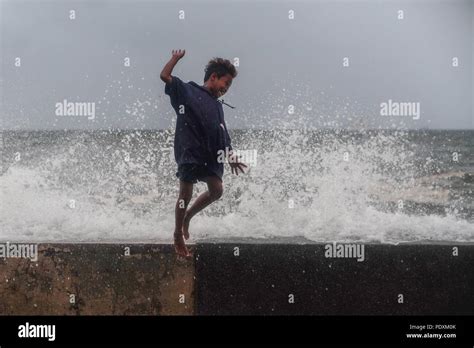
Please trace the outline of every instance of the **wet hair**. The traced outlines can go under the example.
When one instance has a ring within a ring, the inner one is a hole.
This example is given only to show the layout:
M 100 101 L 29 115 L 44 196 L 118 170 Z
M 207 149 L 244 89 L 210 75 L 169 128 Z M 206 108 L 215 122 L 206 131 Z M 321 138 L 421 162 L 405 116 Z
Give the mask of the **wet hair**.
M 221 58 L 215 57 L 209 61 L 205 69 L 204 83 L 206 82 L 214 72 L 216 73 L 218 78 L 220 78 L 228 74 L 230 74 L 234 79 L 237 75 L 237 71 L 235 67 L 229 60 Z

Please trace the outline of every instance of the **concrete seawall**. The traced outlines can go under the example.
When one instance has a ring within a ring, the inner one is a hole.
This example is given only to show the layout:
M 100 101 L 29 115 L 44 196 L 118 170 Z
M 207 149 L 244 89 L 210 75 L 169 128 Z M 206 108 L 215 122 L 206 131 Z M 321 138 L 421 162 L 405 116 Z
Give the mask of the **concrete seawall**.
M 10 258 L 0 259 L 0 314 L 5 315 L 160 315 L 174 314 L 179 315 L 194 315 L 194 259 L 183 262 L 176 260 L 172 246 L 164 245 L 146 245 L 80 244 L 39 244 L 38 249 L 38 261 L 34 262 L 28 259 Z
M 474 315 L 474 244 L 406 244 L 400 245 L 370 244 L 364 245 L 364 259 L 359 261 L 353 257 L 327 257 L 325 244 L 282 244 L 204 243 L 192 246 L 195 256 L 192 260 L 177 258 L 171 245 L 129 244 L 39 244 L 37 261 L 17 258 L 0 258 L 0 315 L 245 315 L 302 314 L 309 315 L 458 315 Z

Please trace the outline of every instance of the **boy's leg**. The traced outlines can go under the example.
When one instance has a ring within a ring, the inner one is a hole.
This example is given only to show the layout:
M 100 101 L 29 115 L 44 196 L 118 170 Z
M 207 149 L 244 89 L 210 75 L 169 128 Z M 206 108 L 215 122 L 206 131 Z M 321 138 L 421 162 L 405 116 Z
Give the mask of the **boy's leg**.
M 196 199 L 192 205 L 186 212 L 183 222 L 183 234 L 185 239 L 189 239 L 189 223 L 191 218 L 207 206 L 221 197 L 223 192 L 223 187 L 222 182 L 219 177 L 215 176 L 209 176 L 204 178 L 205 182 L 206 182 L 208 187 L 208 191 L 204 192 Z
M 193 183 L 187 182 L 180 180 L 179 196 L 175 208 L 175 221 L 174 242 L 177 252 L 185 256 L 189 256 L 189 252 L 185 245 L 183 237 L 183 222 L 186 212 L 187 207 L 192 197 L 193 187 Z

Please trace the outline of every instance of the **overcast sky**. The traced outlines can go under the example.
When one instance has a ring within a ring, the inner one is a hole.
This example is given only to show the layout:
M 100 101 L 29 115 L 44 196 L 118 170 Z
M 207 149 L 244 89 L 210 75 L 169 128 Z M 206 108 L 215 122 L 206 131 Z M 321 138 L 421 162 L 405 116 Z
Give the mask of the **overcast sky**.
M 239 58 L 238 75 L 224 100 L 237 108 L 224 108 L 228 128 L 269 127 L 280 126 L 283 121 L 293 125 L 388 127 L 402 123 L 411 128 L 474 128 L 473 102 L 474 58 L 473 50 L 474 0 L 416 1 L 198 1 L 108 1 L 102 0 L 84 1 L 0 0 L 2 105 L 0 109 L 3 129 L 30 129 L 165 128 L 171 126 L 174 115 L 159 74 L 174 49 L 186 49 L 186 54 L 172 73 L 184 80 L 203 84 L 204 67 L 211 57 Z M 380 104 L 387 101 L 420 103 L 420 117 L 380 116 Z M 56 103 L 65 101 L 95 103 L 95 117 L 56 115 Z M 130 57 L 130 67 L 123 66 L 125 57 Z M 349 57 L 349 66 L 343 67 L 343 57 Z M 453 57 L 458 59 L 459 67 L 452 67 Z M 294 114 L 288 114 L 288 105 L 294 105 Z M 185 19 L 179 19 L 180 10 L 184 11 Z M 289 10 L 294 10 L 294 19 L 289 18 Z M 75 11 L 75 19 L 70 18 L 71 10 Z

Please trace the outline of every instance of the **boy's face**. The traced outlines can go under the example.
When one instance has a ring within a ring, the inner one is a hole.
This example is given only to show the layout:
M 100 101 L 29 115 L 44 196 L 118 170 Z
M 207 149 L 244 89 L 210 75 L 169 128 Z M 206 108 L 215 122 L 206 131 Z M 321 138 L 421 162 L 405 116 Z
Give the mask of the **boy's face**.
M 218 78 L 216 73 L 212 73 L 207 83 L 209 84 L 207 84 L 212 94 L 217 98 L 223 96 L 231 86 L 233 78 L 229 73 L 225 75 L 220 78 Z

